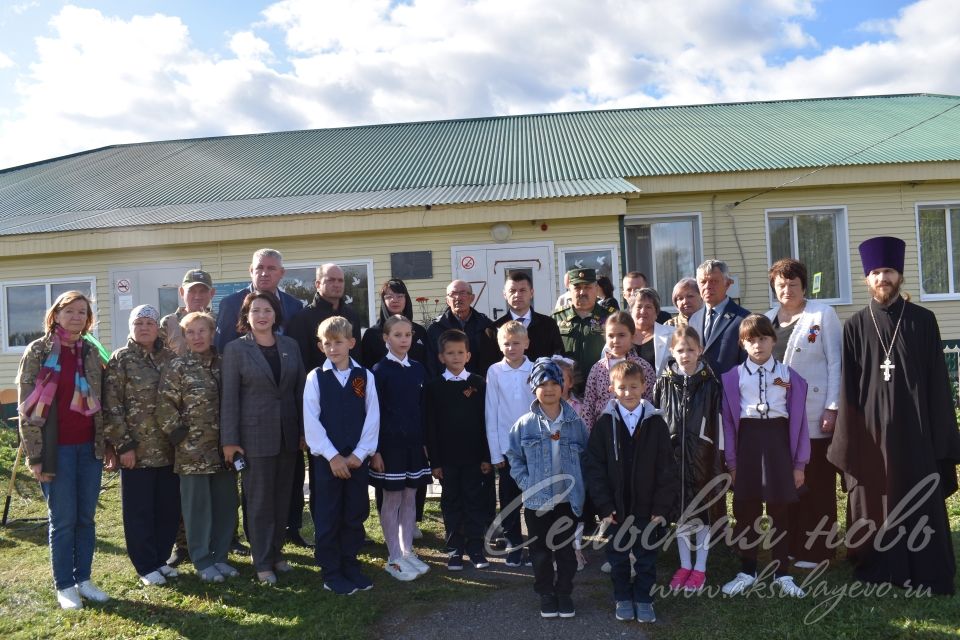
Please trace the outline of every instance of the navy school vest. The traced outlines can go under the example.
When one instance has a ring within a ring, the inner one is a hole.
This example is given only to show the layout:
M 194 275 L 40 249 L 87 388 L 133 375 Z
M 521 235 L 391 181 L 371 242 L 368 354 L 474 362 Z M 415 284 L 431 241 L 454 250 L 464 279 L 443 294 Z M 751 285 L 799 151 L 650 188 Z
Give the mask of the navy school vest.
M 333 370 L 323 370 L 317 377 L 320 396 L 320 419 L 329 439 L 343 457 L 349 456 L 358 445 L 366 415 L 365 397 L 368 392 L 366 371 L 362 368 L 353 368 L 345 386 L 341 386 Z

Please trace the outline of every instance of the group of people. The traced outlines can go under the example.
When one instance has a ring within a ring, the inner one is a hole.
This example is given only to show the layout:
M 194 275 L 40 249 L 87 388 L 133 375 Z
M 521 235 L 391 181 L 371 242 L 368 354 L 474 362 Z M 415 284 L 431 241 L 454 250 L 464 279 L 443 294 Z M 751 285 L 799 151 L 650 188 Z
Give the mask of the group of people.
M 383 283 L 379 320 L 361 336 L 357 315 L 343 300 L 343 271 L 331 263 L 317 268 L 317 295 L 307 307 L 278 289 L 284 270 L 279 252 L 263 248 L 252 257 L 250 288 L 223 298 L 215 316 L 210 308 L 215 290 L 209 273 L 188 271 L 180 292 L 186 306 L 164 319 L 148 304 L 131 311 L 128 343 L 103 362 L 88 338 L 94 319 L 89 299 L 76 291 L 60 295 L 46 315 L 46 335 L 26 348 L 19 374 L 21 433 L 31 469 L 40 482 L 49 507 L 51 556 L 58 601 L 66 609 L 109 598 L 91 582 L 96 500 L 102 468 L 120 469 L 124 528 L 130 560 L 145 585 L 158 585 L 178 574 L 167 557 L 182 526 L 188 554 L 202 580 L 219 582 L 239 574 L 227 561 L 240 503 L 257 579 L 270 584 L 291 568 L 281 553 L 285 540 L 302 543 L 303 481 L 308 477 L 316 559 L 326 590 L 342 595 L 373 588 L 358 559 L 369 514 L 368 486 L 373 484 L 387 551 L 385 571 L 400 581 L 414 580 L 429 570 L 414 548 L 426 484 L 439 480 L 448 571 L 488 567 L 493 531 L 502 530 L 507 566 L 531 565 L 543 617 L 573 617 L 573 580 L 584 564 L 584 535 L 608 536 L 604 546 L 618 619 L 652 622 L 657 550 L 674 524 L 680 563 L 668 587 L 694 592 L 705 586 L 709 549 L 725 536 L 741 556 L 741 571 L 722 586 L 727 595 L 743 594 L 764 573 L 758 565 L 758 545 L 770 540 L 769 576 L 786 596 L 804 596 L 789 571 L 833 559 L 837 545 L 836 473 L 842 472 L 849 496 L 847 554 L 857 562 L 857 578 L 952 593 L 955 567 L 944 500 L 957 489 L 960 440 L 935 317 L 902 295 L 904 243 L 884 236 L 859 247 L 871 304 L 842 325 L 832 307 L 807 298 L 808 271 L 798 260 L 780 259 L 768 272 L 776 306 L 763 315 L 749 313 L 727 295 L 732 282 L 726 263 L 709 259 L 672 289 L 673 317 L 663 311 L 660 296 L 637 271 L 624 276 L 622 304 L 601 293 L 593 269 L 567 272 L 569 301 L 550 316 L 533 311 L 533 283 L 525 272 L 509 273 L 502 292 L 509 311 L 495 322 L 474 308 L 471 284 L 456 279 L 446 287 L 447 309 L 426 328 L 414 322 L 410 293 L 400 279 Z M 897 524 L 926 534 L 922 548 L 882 526 L 901 500 Z M 726 529 L 725 491 L 732 488 L 734 527 Z M 765 509 L 771 525 L 765 533 L 759 523 Z

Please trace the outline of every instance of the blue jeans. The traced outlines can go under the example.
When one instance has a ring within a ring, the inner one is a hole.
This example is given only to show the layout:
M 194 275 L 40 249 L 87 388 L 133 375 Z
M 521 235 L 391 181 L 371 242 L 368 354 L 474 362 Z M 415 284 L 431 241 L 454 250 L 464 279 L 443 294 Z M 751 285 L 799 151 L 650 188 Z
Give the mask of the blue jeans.
M 90 579 L 92 563 L 96 540 L 95 529 L 95 515 L 100 488 L 103 464 L 95 457 L 93 442 L 79 445 L 63 445 L 57 447 L 57 472 L 52 482 L 40 484 L 47 503 L 49 515 L 49 539 L 52 567 L 56 590 L 62 590 Z

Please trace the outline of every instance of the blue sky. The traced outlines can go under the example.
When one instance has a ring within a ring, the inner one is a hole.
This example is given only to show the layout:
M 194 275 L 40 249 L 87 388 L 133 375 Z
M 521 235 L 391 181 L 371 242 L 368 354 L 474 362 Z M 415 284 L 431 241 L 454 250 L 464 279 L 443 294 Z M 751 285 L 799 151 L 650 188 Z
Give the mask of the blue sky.
M 960 4 L 953 0 L 875 1 L 803 0 L 433 0 L 245 0 L 91 1 L 15 0 L 0 7 L 0 168 L 109 144 L 284 129 L 601 108 L 909 92 L 960 93 L 960 51 L 954 26 L 960 23 Z

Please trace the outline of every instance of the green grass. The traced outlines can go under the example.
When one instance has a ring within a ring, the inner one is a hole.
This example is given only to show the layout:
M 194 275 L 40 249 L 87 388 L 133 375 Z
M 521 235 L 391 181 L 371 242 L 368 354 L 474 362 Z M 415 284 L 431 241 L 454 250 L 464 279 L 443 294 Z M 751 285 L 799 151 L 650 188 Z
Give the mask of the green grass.
M 218 638 L 377 638 L 380 622 L 402 610 L 410 618 L 426 614 L 441 603 L 490 598 L 493 607 L 501 596 L 524 603 L 525 629 L 536 629 L 530 581 L 466 572 L 458 576 L 436 569 L 413 583 L 398 584 L 380 569 L 384 555 L 381 532 L 375 518 L 368 520 L 368 533 L 378 544 L 364 549 L 363 561 L 376 584 L 373 592 L 343 599 L 323 591 L 319 573 L 309 553 L 296 551 L 287 554 L 296 569 L 273 588 L 257 584 L 248 559 L 233 558 L 243 577 L 216 586 L 200 582 L 189 565 L 169 587 L 142 588 L 125 554 L 117 477 L 106 474 L 98 515 L 98 547 L 94 562 L 94 580 L 114 598 L 111 603 L 66 613 L 57 607 L 51 581 L 45 526 L 19 522 L 0 530 L 0 638 Z M 835 609 L 815 624 L 806 624 L 815 606 L 826 607 L 830 597 L 824 593 L 800 601 L 752 596 L 745 598 L 669 597 L 658 601 L 657 610 L 662 622 L 645 631 L 654 638 L 763 638 L 798 637 L 827 639 L 909 637 L 931 638 L 960 637 L 960 597 L 905 598 L 902 590 L 892 589 L 887 594 L 839 598 Z M 606 611 L 610 606 L 609 581 L 595 571 L 603 559 L 595 553 L 587 570 L 576 579 L 579 611 Z M 21 471 L 11 511 L 11 518 L 42 517 L 46 511 L 36 483 Z M 423 551 L 439 561 L 443 531 L 435 501 L 428 501 Z M 711 584 L 716 584 L 736 573 L 737 562 L 726 550 L 716 549 L 710 560 Z M 4 490 L 13 460 L 13 435 L 5 429 L 0 435 L 0 469 Z M 839 561 L 826 574 L 823 584 L 834 591 L 850 587 L 850 568 Z M 960 550 L 960 499 L 956 495 L 948 502 L 955 551 Z M 660 559 L 660 580 L 668 578 L 676 567 L 676 553 L 672 547 Z

